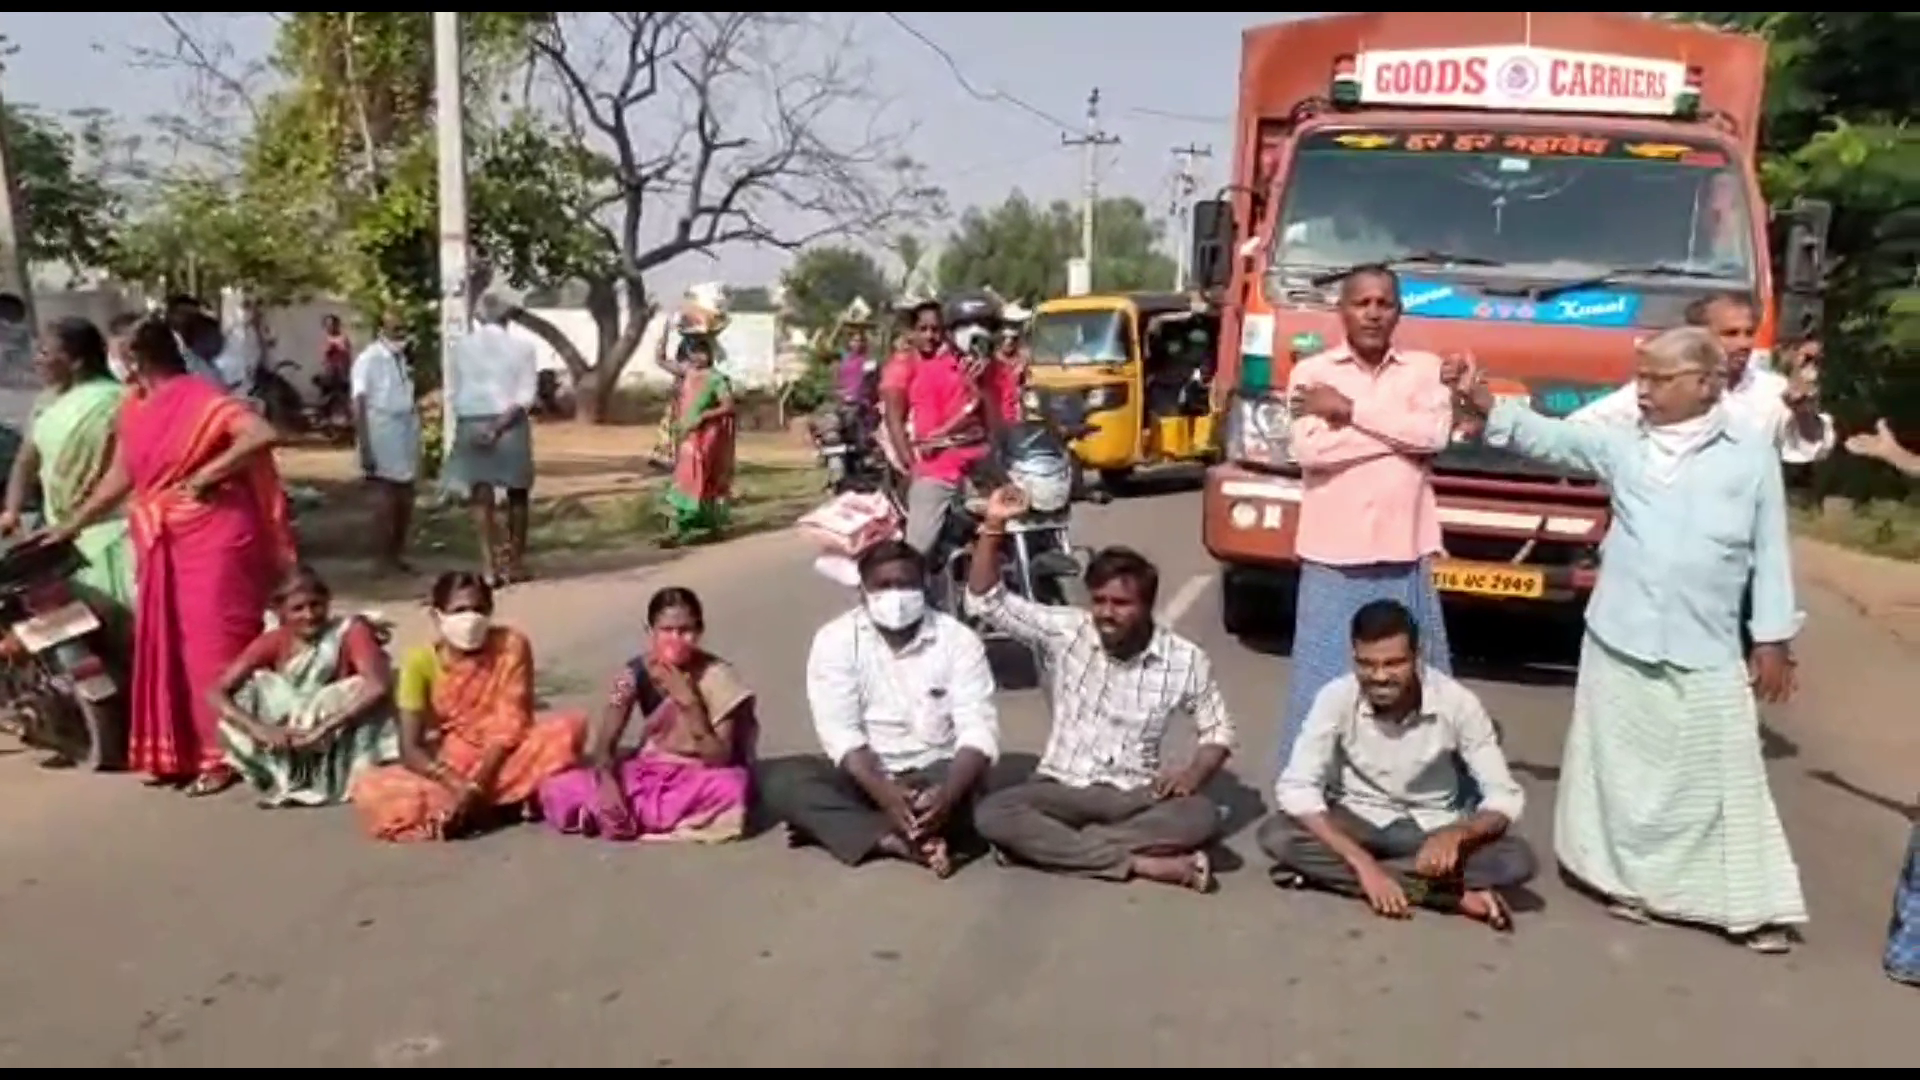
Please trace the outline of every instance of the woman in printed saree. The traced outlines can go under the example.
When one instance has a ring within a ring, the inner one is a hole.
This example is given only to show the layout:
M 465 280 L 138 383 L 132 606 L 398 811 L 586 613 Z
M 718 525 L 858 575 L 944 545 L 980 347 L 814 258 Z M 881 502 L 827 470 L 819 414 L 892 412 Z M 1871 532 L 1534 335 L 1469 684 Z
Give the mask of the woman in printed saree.
M 556 775 L 541 785 L 540 797 L 545 820 L 557 830 L 619 840 L 722 842 L 737 839 L 743 834 L 750 789 L 750 766 L 757 735 L 753 693 L 729 665 L 700 647 L 705 622 L 699 598 L 688 589 L 672 587 L 657 591 L 648 604 L 649 648 L 617 675 L 602 722 L 591 741 L 589 765 Z M 617 746 L 636 709 L 646 718 L 639 752 L 622 759 Z
M 731 383 L 715 366 L 715 344 L 711 336 L 691 334 L 684 338 L 685 371 L 680 381 L 675 410 L 676 451 L 672 483 L 665 496 L 673 540 L 685 542 L 715 534 L 726 525 L 734 470 L 736 426 L 735 404 Z
M 350 797 L 367 831 L 377 839 L 400 842 L 443 840 L 477 831 L 507 812 L 537 810 L 534 798 L 542 781 L 577 764 L 586 726 L 584 713 L 534 716 L 534 670 L 531 644 L 520 631 L 492 624 L 493 592 L 483 577 L 469 572 L 449 572 L 434 583 L 431 600 L 438 641 L 412 650 L 402 661 L 394 700 L 400 715 L 399 763 L 363 771 L 352 783 Z
M 398 757 L 398 741 L 391 708 L 392 675 L 379 631 L 362 617 L 332 615 L 330 589 L 311 567 L 299 567 L 276 590 L 273 609 L 278 620 L 237 658 L 211 693 L 211 701 L 222 718 L 220 733 L 230 764 L 259 792 L 262 807 L 320 806 L 344 802 L 352 778 L 365 769 Z
M 219 715 L 205 693 L 260 633 L 272 589 L 296 562 L 287 505 L 271 453 L 278 434 L 263 418 L 208 380 L 189 375 L 178 342 L 163 321 L 146 319 L 135 328 L 129 348 L 136 385 L 118 415 L 118 453 L 83 505 L 53 531 L 74 540 L 126 500 L 136 561 L 137 597 L 131 694 L 129 766 L 159 784 L 184 784 L 192 797 L 217 793 L 237 782 L 218 737 Z
M 0 536 L 18 531 L 27 491 L 37 483 L 42 494 L 42 514 L 50 528 L 70 521 L 111 467 L 116 455 L 116 423 L 127 391 L 111 373 L 104 335 L 87 319 L 70 316 L 51 323 L 35 363 L 46 390 L 35 405 L 28 437 L 15 460 L 0 515 Z M 110 619 L 117 616 L 123 633 L 129 629 L 135 592 L 133 551 L 125 518 L 114 513 L 77 533 L 73 543 L 88 562 L 71 579 Z

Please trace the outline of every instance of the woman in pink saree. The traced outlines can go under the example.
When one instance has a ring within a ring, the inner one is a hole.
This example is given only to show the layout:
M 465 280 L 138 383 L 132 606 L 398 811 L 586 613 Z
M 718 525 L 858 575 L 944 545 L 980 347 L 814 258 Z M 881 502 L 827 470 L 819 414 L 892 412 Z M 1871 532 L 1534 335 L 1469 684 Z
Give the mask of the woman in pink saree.
M 118 458 L 62 533 L 75 532 L 127 500 L 135 554 L 137 585 L 128 767 L 147 773 L 156 784 L 184 784 L 190 796 L 218 793 L 238 779 L 226 762 L 217 733 L 219 717 L 206 693 L 260 632 L 273 585 L 296 563 L 287 506 L 271 453 L 278 436 L 270 424 L 210 380 L 189 374 L 173 333 L 156 318 L 138 324 L 129 346 L 136 387 L 117 420 Z
M 750 767 L 757 735 L 753 693 L 727 663 L 699 648 L 704 622 L 700 601 L 689 589 L 671 587 L 657 591 L 648 604 L 649 652 L 629 663 L 615 681 L 602 723 L 591 738 L 590 765 L 555 775 L 541 784 L 539 795 L 544 819 L 557 830 L 609 839 L 717 843 L 736 839 L 743 835 L 750 792 Z M 647 718 L 639 750 L 624 759 L 617 748 L 635 710 Z

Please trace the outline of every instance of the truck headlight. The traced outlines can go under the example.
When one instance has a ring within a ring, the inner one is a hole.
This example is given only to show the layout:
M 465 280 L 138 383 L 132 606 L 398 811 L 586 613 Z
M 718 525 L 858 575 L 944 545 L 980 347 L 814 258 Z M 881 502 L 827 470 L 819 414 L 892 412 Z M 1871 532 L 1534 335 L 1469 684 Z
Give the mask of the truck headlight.
M 1228 412 L 1224 440 L 1225 455 L 1231 460 L 1273 465 L 1290 465 L 1293 461 L 1289 446 L 1290 417 L 1285 401 L 1236 397 Z

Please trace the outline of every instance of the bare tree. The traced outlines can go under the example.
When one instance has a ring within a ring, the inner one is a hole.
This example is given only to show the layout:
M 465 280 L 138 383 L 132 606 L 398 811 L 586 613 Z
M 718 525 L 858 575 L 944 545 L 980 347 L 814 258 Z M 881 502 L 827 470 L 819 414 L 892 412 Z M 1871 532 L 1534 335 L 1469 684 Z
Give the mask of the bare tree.
M 558 103 L 574 140 L 602 159 L 601 180 L 574 210 L 576 225 L 594 236 L 604 257 L 594 266 L 569 268 L 586 284 L 586 304 L 597 330 L 591 358 L 549 322 L 524 311 L 516 319 L 549 344 L 570 368 L 591 416 L 603 415 L 622 371 L 633 357 L 655 308 L 646 285 L 650 273 L 676 260 L 737 243 L 795 249 L 829 236 L 874 236 L 915 219 L 939 198 L 901 152 L 901 132 L 886 132 L 877 118 L 881 111 L 852 40 L 814 14 L 759 12 L 614 12 L 563 16 L 535 34 L 535 63 L 560 91 Z

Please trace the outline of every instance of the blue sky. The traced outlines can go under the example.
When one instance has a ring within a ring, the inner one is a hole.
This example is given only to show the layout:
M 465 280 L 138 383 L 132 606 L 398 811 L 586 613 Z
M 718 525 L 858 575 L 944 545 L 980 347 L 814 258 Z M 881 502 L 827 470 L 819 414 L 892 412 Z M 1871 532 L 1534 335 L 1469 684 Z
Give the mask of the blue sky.
M 1123 142 L 1104 153 L 1101 175 L 1106 192 L 1138 196 L 1164 213 L 1177 144 L 1211 144 L 1216 158 L 1199 163 L 1203 189 L 1223 175 L 1231 154 L 1229 118 L 1234 105 L 1241 29 L 1308 13 L 907 13 L 896 14 L 952 57 L 973 87 L 1018 98 L 1033 111 L 1004 101 L 983 101 L 967 93 L 941 56 L 878 13 L 839 13 L 854 24 L 875 69 L 876 89 L 892 101 L 896 116 L 917 123 L 910 152 L 931 166 L 931 178 L 949 191 L 955 208 L 998 201 L 1016 186 L 1036 198 L 1077 198 L 1081 180 L 1079 152 L 1062 148 L 1060 127 L 1033 114 L 1034 109 L 1080 126 L 1088 89 L 1102 87 L 1105 128 Z M 165 45 L 170 38 L 153 13 L 25 12 L 7 15 L 3 31 L 20 49 L 6 64 L 6 98 L 52 111 L 92 107 L 135 119 L 166 110 L 182 91 L 174 78 L 130 63 L 133 45 Z M 741 285 L 768 280 L 785 264 L 782 252 L 727 250 L 717 267 L 700 259 L 672 268 L 654 290 L 716 275 Z M 265 44 L 264 24 L 256 23 L 236 41 L 242 49 L 261 50 Z

